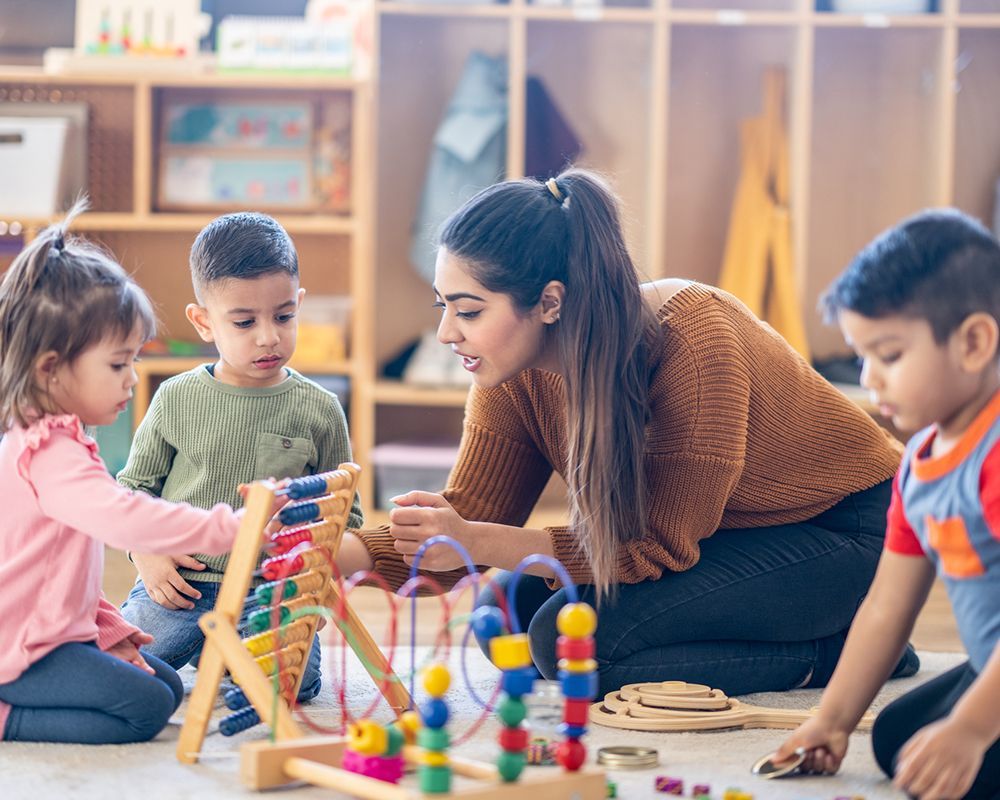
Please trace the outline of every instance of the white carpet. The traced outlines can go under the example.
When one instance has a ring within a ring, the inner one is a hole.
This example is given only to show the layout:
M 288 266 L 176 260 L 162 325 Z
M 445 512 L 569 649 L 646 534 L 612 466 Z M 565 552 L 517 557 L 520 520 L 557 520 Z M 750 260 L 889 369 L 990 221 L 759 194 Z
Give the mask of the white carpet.
M 140 798 L 144 800 L 225 800 L 260 796 L 243 788 L 238 780 L 238 742 L 266 736 L 261 727 L 230 739 L 212 733 L 206 740 L 202 762 L 194 766 L 180 765 L 173 756 L 179 727 L 172 724 L 151 743 L 123 746 L 94 746 L 0 743 L 0 799 L 9 800 Z M 650 770 L 610 772 L 621 798 L 666 797 L 653 791 L 654 776 L 661 774 L 684 779 L 688 794 L 692 783 L 710 783 L 716 798 L 728 787 L 736 786 L 753 793 L 758 800 L 804 800 L 859 795 L 869 800 L 904 797 L 883 778 L 872 757 L 868 735 L 855 734 L 841 772 L 833 778 L 801 777 L 766 782 L 749 774 L 750 765 L 759 757 L 773 750 L 786 734 L 782 731 L 762 730 L 660 734 L 623 731 L 591 725 L 586 741 L 591 760 L 599 745 L 636 744 L 658 748 L 661 765 Z M 921 653 L 922 670 L 913 678 L 889 682 L 874 704 L 876 710 L 898 695 L 964 660 L 960 654 Z M 452 734 L 457 738 L 479 714 L 476 704 L 455 684 L 462 684 L 457 668 L 453 668 L 453 686 L 448 697 L 452 707 Z M 821 694 L 816 689 L 793 692 L 752 695 L 742 698 L 751 704 L 790 708 L 815 707 Z M 490 718 L 469 741 L 455 751 L 465 756 L 490 761 L 495 757 L 496 724 Z M 476 649 L 469 649 L 468 662 L 472 684 L 481 696 L 490 697 L 498 674 Z M 328 685 L 309 708 L 309 718 L 327 727 L 338 724 L 341 716 Z M 349 670 L 350 704 L 360 710 L 375 691 L 356 665 Z M 335 797 L 328 791 L 304 786 L 272 797 L 306 800 Z M 389 719 L 385 708 L 374 716 Z M 407 667 L 409 655 L 398 654 Z M 532 767 L 545 771 L 556 767 Z M 185 669 L 186 680 L 194 674 Z

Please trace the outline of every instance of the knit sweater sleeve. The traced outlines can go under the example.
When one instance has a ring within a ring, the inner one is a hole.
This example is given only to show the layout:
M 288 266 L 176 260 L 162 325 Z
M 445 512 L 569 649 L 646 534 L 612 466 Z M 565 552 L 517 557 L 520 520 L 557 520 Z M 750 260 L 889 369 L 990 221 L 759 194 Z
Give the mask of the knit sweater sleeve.
M 126 464 L 119 472 L 116 477 L 119 483 L 129 489 L 143 492 L 157 497 L 161 496 L 165 481 L 171 470 L 176 453 L 175 449 L 165 438 L 162 426 L 165 416 L 163 412 L 164 403 L 168 403 L 168 387 L 164 386 L 154 394 L 149 408 L 137 429 L 131 444 Z
M 696 331 L 666 326 L 666 339 L 659 366 L 652 379 L 650 395 L 651 414 L 646 440 L 647 529 L 619 549 L 616 580 L 623 584 L 659 578 L 664 571 L 684 571 L 699 561 L 699 542 L 718 530 L 729 499 L 741 476 L 747 449 L 750 400 L 750 376 L 737 331 L 726 326 L 708 325 Z M 575 581 L 585 583 L 594 580 L 587 559 L 579 549 L 576 533 L 566 528 L 551 528 L 553 551 Z
M 502 386 L 494 389 L 472 388 L 467 402 L 462 439 L 456 464 L 451 473 L 443 495 L 463 518 L 521 527 L 529 516 L 552 471 L 551 464 L 534 443 L 511 393 Z M 394 548 L 394 540 L 385 526 L 379 529 L 359 532 L 374 563 L 374 569 L 395 589 L 408 579 L 410 570 Z M 450 572 L 426 573 L 447 589 L 465 574 L 462 569 Z

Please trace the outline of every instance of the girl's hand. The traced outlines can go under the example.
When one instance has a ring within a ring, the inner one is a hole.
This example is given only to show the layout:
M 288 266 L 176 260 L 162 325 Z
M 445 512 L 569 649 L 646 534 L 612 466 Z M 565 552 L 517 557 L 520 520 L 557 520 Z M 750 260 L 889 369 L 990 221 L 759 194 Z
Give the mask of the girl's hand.
M 958 722 L 946 718 L 930 724 L 918 731 L 902 748 L 897 759 L 894 781 L 896 787 L 921 800 L 948 800 L 964 797 L 973 783 L 980 769 L 984 754 L 992 742 L 983 743 L 976 733 Z
M 771 761 L 778 763 L 788 760 L 794 756 L 796 751 L 801 748 L 806 750 L 806 757 L 801 766 L 802 772 L 834 774 L 839 768 L 848 750 L 849 732 L 838 729 L 817 716 L 810 719 L 804 723 L 789 736 L 774 754 Z
M 400 507 L 391 510 L 389 532 L 395 539 L 395 550 L 402 554 L 407 565 L 412 565 L 415 553 L 426 540 L 438 535 L 447 535 L 455 539 L 469 551 L 475 561 L 473 546 L 472 524 L 461 517 L 442 495 L 423 491 L 414 491 L 390 499 Z M 432 571 L 447 571 L 463 566 L 464 561 L 459 553 L 447 545 L 435 545 L 422 554 L 419 567 Z
M 154 640 L 152 636 L 139 630 L 107 649 L 108 654 L 133 665 L 151 675 L 155 675 L 155 671 L 145 660 L 139 651 L 141 645 L 150 644 Z
M 206 565 L 188 555 L 171 556 L 167 555 L 132 553 L 132 559 L 143 582 L 148 596 L 156 603 L 171 610 L 194 609 L 193 599 L 200 599 L 201 593 L 189 584 L 179 573 L 176 568 L 181 567 L 194 570 L 204 570 Z

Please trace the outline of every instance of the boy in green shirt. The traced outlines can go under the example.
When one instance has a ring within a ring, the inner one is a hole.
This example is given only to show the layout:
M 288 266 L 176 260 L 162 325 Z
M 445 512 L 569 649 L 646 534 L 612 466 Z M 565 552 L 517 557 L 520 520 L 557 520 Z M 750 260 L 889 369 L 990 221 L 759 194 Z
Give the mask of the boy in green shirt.
M 294 478 L 327 471 L 352 458 L 345 415 L 336 396 L 286 366 L 296 344 L 297 315 L 305 290 L 300 288 L 297 255 L 291 239 L 279 223 L 264 214 L 241 212 L 218 217 L 201 231 L 191 248 L 190 265 L 197 303 L 187 305 L 186 315 L 202 339 L 215 344 L 220 358 L 163 382 L 135 435 L 127 464 L 116 478 L 126 487 L 205 508 L 221 502 L 240 507 L 239 485 L 263 478 Z M 155 637 L 145 649 L 176 669 L 197 658 L 205 641 L 197 620 L 214 606 L 229 555 L 178 554 L 173 556 L 132 553 L 140 577 L 122 607 L 124 618 Z M 319 637 L 314 640 L 298 697 L 301 702 L 317 696 L 321 685 Z M 348 522 L 350 529 L 363 525 L 359 501 L 356 495 Z M 246 617 L 258 607 L 251 591 L 244 608 L 240 634 L 246 635 Z

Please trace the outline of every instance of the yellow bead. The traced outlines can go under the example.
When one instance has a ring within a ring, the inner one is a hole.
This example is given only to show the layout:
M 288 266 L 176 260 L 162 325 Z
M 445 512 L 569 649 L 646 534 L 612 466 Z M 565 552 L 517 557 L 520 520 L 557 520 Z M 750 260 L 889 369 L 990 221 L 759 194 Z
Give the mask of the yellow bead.
M 414 744 L 416 739 L 416 734 L 422 726 L 422 722 L 419 713 L 414 710 L 409 710 L 402 713 L 399 718 L 398 724 L 404 735 L 405 739 L 408 744 Z
M 586 659 L 558 659 L 558 669 L 571 673 L 590 673 L 596 671 L 597 667 L 597 663 L 595 659 L 590 658 Z
M 424 750 L 420 756 L 420 763 L 426 766 L 433 767 L 441 767 L 448 766 L 449 760 L 448 753 L 428 751 Z
M 585 603 L 571 603 L 564 606 L 557 615 L 557 628 L 560 633 L 568 637 L 577 639 L 591 636 L 596 629 L 597 623 L 596 613 L 592 607 Z
M 388 747 L 388 734 L 382 726 L 371 720 L 364 719 L 349 725 L 348 730 L 349 747 L 356 752 L 366 755 L 381 755 Z
M 494 637 L 489 641 L 491 661 L 501 670 L 521 669 L 532 664 L 527 634 L 521 633 Z
M 425 690 L 433 697 L 442 697 L 447 691 L 450 685 L 450 673 L 447 667 L 439 663 L 435 663 L 424 670 L 422 679 Z

